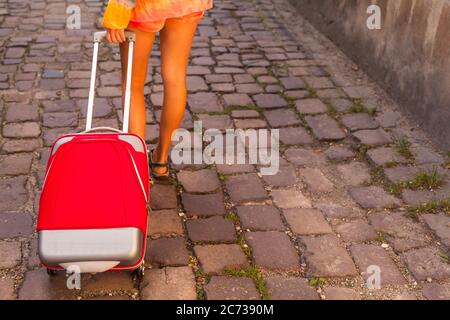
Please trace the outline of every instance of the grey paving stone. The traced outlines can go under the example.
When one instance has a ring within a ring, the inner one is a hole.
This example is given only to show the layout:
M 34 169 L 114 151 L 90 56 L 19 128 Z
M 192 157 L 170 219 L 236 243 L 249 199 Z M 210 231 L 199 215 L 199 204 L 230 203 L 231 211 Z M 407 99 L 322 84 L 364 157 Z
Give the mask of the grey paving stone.
M 311 208 L 311 201 L 299 191 L 294 189 L 281 189 L 279 190 L 272 190 L 271 195 L 275 204 L 280 208 L 284 209 L 295 208 Z
M 239 217 L 241 224 L 244 229 L 249 229 L 253 231 L 267 231 L 271 230 L 276 231 L 281 231 L 285 229 L 279 213 L 275 207 L 267 205 L 248 205 L 246 206 L 240 206 L 236 207 L 237 213 Z
M 16 242 L 4 241 L 0 241 L 0 251 L 2 259 L 0 261 L 0 269 L 4 269 L 13 268 L 20 264 L 22 259 L 22 254 L 21 243 L 17 241 Z
M 380 274 L 381 286 L 388 285 L 401 285 L 406 283 L 405 279 L 394 262 L 389 256 L 387 252 L 381 246 L 362 244 L 359 244 L 349 247 L 355 261 L 365 280 L 374 273 L 369 270 L 370 265 L 379 267 L 381 272 Z
M 351 98 L 356 99 L 366 98 L 371 96 L 372 94 L 373 96 L 373 91 L 371 88 L 362 86 L 352 86 L 350 87 L 343 87 L 343 89 L 347 95 Z
M 264 92 L 263 91 L 263 88 L 257 83 L 237 83 L 239 84 L 235 84 L 236 90 L 239 93 L 255 94 Z
M 147 271 L 141 284 L 141 296 L 143 300 L 193 300 L 197 299 L 195 277 L 190 267 L 167 267 L 162 269 L 151 269 Z
M 365 129 L 375 129 L 379 127 L 379 124 L 370 116 L 366 113 L 357 113 L 355 114 L 348 114 L 343 116 L 342 119 L 342 123 L 351 131 L 355 131 Z
M 32 218 L 29 214 L 25 213 L 0 213 L 0 239 L 5 238 L 24 237 L 28 236 L 34 232 L 33 226 L 33 222 Z
M 204 287 L 206 294 L 208 300 L 259 300 L 260 296 L 253 282 L 250 278 L 237 277 L 221 276 L 213 276 L 209 282 Z
M 211 169 L 201 169 L 203 170 L 191 171 L 182 171 L 177 174 L 177 178 L 185 190 L 189 193 L 208 193 L 217 191 L 220 187 L 220 183 L 215 170 Z
M 307 265 L 307 276 L 326 277 L 340 277 L 356 275 L 357 271 L 351 258 L 336 236 L 331 234 L 314 237 L 302 237 L 298 240 L 304 248 L 303 253 L 303 257 Z
M 26 188 L 27 177 L 23 176 L 19 176 L 15 177 L 0 179 L 0 190 L 3 190 L 0 193 L 0 211 L 17 210 L 24 205 L 28 198 L 28 194 Z
M 417 173 L 422 172 L 431 172 L 428 169 L 421 166 L 414 167 L 410 166 L 396 166 L 398 167 L 388 168 L 384 169 L 384 173 L 387 179 L 391 182 L 404 182 L 411 181 L 415 179 Z M 438 169 L 437 172 L 442 173 L 443 171 Z
M 337 168 L 343 179 L 346 185 L 355 186 L 366 184 L 371 182 L 370 168 L 364 163 L 362 162 L 349 162 L 351 163 L 339 165 Z
M 352 198 L 364 209 L 377 208 L 383 208 L 394 207 L 400 205 L 400 201 L 396 198 L 385 191 L 381 188 L 377 186 L 370 186 L 368 187 L 353 187 L 349 189 L 349 193 Z
M 34 155 L 30 153 L 20 153 L 18 154 L 8 155 L 4 155 L 0 156 L 0 175 L 2 176 L 13 175 L 28 174 L 31 168 L 32 160 Z
M 232 222 L 221 217 L 216 216 L 204 219 L 200 219 L 188 220 L 186 223 L 187 230 L 190 238 L 193 242 L 232 242 L 236 240 L 236 235 L 235 228 Z
M 217 193 L 200 195 L 192 194 L 182 193 L 181 197 L 182 199 L 182 203 L 186 212 L 187 216 L 214 216 L 226 214 L 225 213 L 223 195 L 222 191 Z
M 331 141 L 344 139 L 346 137 L 346 133 L 340 128 L 337 123 L 334 119 L 327 115 L 320 115 L 318 116 L 306 116 L 305 120 L 311 128 L 315 136 L 318 140 L 325 141 Z
M 342 146 L 334 145 L 327 149 L 325 152 L 326 157 L 330 160 L 335 161 L 344 161 L 352 158 L 356 156 L 355 152 L 347 148 Z
M 334 204 L 334 200 L 330 203 L 326 203 L 318 204 L 317 207 L 324 213 L 327 218 L 334 219 L 340 219 L 347 218 L 349 219 L 359 217 L 361 214 L 356 210 L 354 208 L 346 207 Z
M 132 277 L 129 273 L 124 272 L 116 274 L 109 272 L 103 272 L 105 273 L 90 274 L 86 273 L 81 275 L 82 290 L 86 292 L 93 293 L 97 293 L 107 291 L 131 291 L 134 287 L 134 283 Z
M 25 273 L 25 278 L 19 290 L 18 295 L 18 300 L 61 300 L 74 299 L 74 292 L 67 289 L 66 278 L 63 273 L 59 273 L 57 276 L 50 278 L 44 268 L 30 271 Z
M 34 122 L 25 122 L 21 123 L 13 123 L 5 124 L 3 127 L 3 136 L 9 138 L 19 138 L 38 137 L 41 133 L 41 129 L 38 123 Z
M 259 94 L 252 97 L 258 107 L 265 108 L 274 108 L 287 107 L 288 105 L 286 101 L 278 95 L 276 94 Z
M 177 201 L 176 192 L 175 188 L 171 185 L 156 184 L 152 186 L 151 193 L 152 200 L 151 201 L 151 207 L 153 210 L 166 209 L 170 209 L 177 208 Z
M 316 168 L 304 168 L 300 170 L 300 175 L 303 181 L 306 183 L 308 190 L 314 193 L 325 193 L 330 192 L 334 190 L 334 186 L 332 182 L 322 173 L 322 171 Z
M 434 233 L 441 243 L 445 245 L 450 248 L 450 216 L 444 213 L 440 214 L 426 214 L 422 216 L 424 221 L 427 225 Z
M 0 300 L 15 300 L 16 298 L 14 284 L 14 279 L 3 278 L 1 279 L 0 280 Z
M 369 217 L 369 221 L 376 231 L 380 232 L 385 235 L 386 239 L 393 247 L 395 251 L 400 252 L 425 246 L 427 243 L 427 238 L 425 228 L 419 223 L 405 217 L 403 213 L 399 212 L 389 213 L 378 212 L 370 215 Z
M 307 279 L 292 277 L 272 276 L 266 279 L 266 286 L 269 292 L 270 300 L 319 300 L 319 297 L 315 289 L 309 285 Z
M 250 164 L 216 164 L 217 172 L 229 175 L 240 173 L 250 173 L 255 172 L 255 168 L 254 165 Z
M 392 143 L 392 140 L 388 133 L 387 133 L 382 129 L 378 129 L 374 130 L 362 130 L 354 132 L 353 134 L 362 144 L 370 146 L 380 146 Z
M 188 97 L 188 102 L 191 112 L 218 112 L 223 111 L 223 109 L 219 102 L 217 97 L 215 93 L 209 92 L 197 92 L 199 93 L 190 94 Z
M 314 141 L 306 129 L 302 127 L 288 127 L 286 128 L 280 128 L 279 130 L 280 137 L 280 141 L 284 144 L 289 145 L 293 145 L 310 144 Z
M 337 111 L 342 112 L 346 112 L 353 106 L 353 102 L 352 101 L 347 99 L 343 99 L 339 98 L 340 99 L 331 99 L 331 101 L 330 101 L 332 105 Z
M 178 214 L 176 210 L 173 209 L 169 210 L 157 210 L 153 211 L 149 214 L 148 223 L 148 227 L 147 231 L 150 236 L 158 235 L 162 236 L 179 235 L 183 235 L 183 229 L 181 219 Z
M 258 231 L 256 232 L 247 232 L 245 235 L 245 239 L 252 249 L 253 257 L 257 266 L 273 270 L 298 270 L 300 267 L 300 261 L 296 251 L 288 236 L 285 233 L 273 231 Z
M 261 181 L 256 174 L 252 173 L 247 174 L 242 174 L 234 176 L 229 177 L 226 182 L 226 186 L 231 198 L 234 203 L 242 203 L 250 201 L 255 201 L 262 200 L 267 198 L 267 194 L 263 186 Z
M 207 273 L 220 274 L 226 270 L 237 269 L 241 269 L 247 267 L 249 264 L 246 256 L 239 245 L 235 244 L 219 244 L 215 245 L 204 245 L 200 246 L 198 245 L 194 247 L 194 251 L 200 262 L 203 271 Z
M 233 122 L 229 116 L 227 115 L 215 115 L 202 114 L 198 115 L 198 120 L 202 121 L 202 127 L 206 129 L 216 129 L 223 130 L 228 129 L 233 127 Z
M 328 111 L 328 107 L 319 99 L 300 99 L 295 102 L 296 107 L 297 111 L 301 114 L 317 114 L 324 113 Z
M 243 93 L 234 93 L 230 94 L 224 94 L 222 97 L 225 106 L 248 106 L 253 104 L 253 102 L 249 96 L 247 94 Z
M 327 287 L 325 288 L 324 289 L 324 293 L 326 300 L 361 300 L 361 296 L 359 293 L 352 289 L 343 287 Z
M 450 285 L 448 284 L 429 283 L 425 283 L 423 286 L 423 290 L 422 291 L 425 298 L 429 300 L 450 300 Z
M 62 127 L 74 127 L 78 125 L 78 117 L 77 113 L 67 112 L 58 112 L 54 113 L 44 113 L 43 116 L 43 125 L 47 127 L 53 128 Z
M 419 281 L 423 281 L 429 278 L 437 280 L 442 280 L 450 278 L 450 265 L 442 259 L 442 254 L 435 249 L 431 248 L 421 248 L 419 249 L 414 249 L 404 253 L 403 256 L 405 260 L 407 266 L 409 270 L 415 278 Z
M 362 242 L 374 240 L 378 236 L 374 230 L 365 220 L 361 219 L 357 219 L 340 225 L 336 227 L 336 230 L 343 240 L 347 242 Z
M 273 187 L 285 187 L 294 185 L 297 181 L 295 169 L 291 166 L 280 166 L 277 173 L 274 175 L 263 175 L 262 178 L 265 182 L 267 184 Z
M 5 118 L 4 118 L 6 122 L 11 122 L 32 121 L 37 121 L 39 118 L 39 107 L 32 103 L 13 103 L 11 104 L 6 104 L 5 109 Z
M 189 253 L 186 247 L 186 240 L 182 237 L 176 237 L 174 238 L 161 238 L 153 240 L 149 239 L 146 250 L 146 254 L 145 259 L 147 263 L 155 267 L 170 266 L 178 266 L 187 265 L 189 261 Z
M 31 152 L 34 151 L 39 148 L 42 144 L 40 139 L 4 139 L 4 143 L 2 147 L 2 150 L 7 153 L 27 152 Z
M 299 148 L 290 148 L 285 151 L 284 155 L 285 155 L 288 161 L 297 166 L 307 166 L 312 167 L 326 164 L 326 158 L 322 153 L 307 149 Z
M 286 90 L 298 89 L 302 89 L 306 87 L 305 83 L 304 82 L 301 78 L 293 76 L 289 76 L 291 77 L 282 77 L 279 79 L 281 83 Z
M 400 164 L 409 162 L 408 161 L 408 160 L 399 154 L 394 148 L 386 147 L 378 147 L 380 148 L 371 149 L 367 151 L 367 155 L 370 160 L 376 165 L 380 166 L 384 166 L 387 163 L 400 163 Z
M 431 163 L 435 163 L 439 164 L 444 162 L 444 160 L 443 156 L 437 153 L 429 147 L 423 146 L 415 146 L 413 147 L 412 148 L 412 152 L 414 156 L 414 159 L 415 163 L 419 165 L 424 164 Z
M 234 119 L 234 123 L 236 128 L 241 129 L 258 129 L 267 128 L 267 123 L 265 120 L 259 119 Z
M 402 192 L 402 197 L 403 201 L 410 205 L 415 206 L 435 201 L 439 201 L 448 199 L 448 195 L 450 194 L 450 183 L 447 183 L 438 189 L 432 191 L 428 190 L 414 190 L 404 189 Z
M 300 121 L 294 111 L 290 109 L 278 109 L 274 110 L 266 111 L 265 110 L 264 115 L 271 126 L 276 128 L 279 127 L 295 125 L 300 123 Z
M 330 226 L 324 218 L 322 212 L 316 209 L 309 209 L 296 208 L 292 209 L 284 209 L 283 214 L 286 220 L 294 234 L 301 235 L 312 235 L 332 233 L 332 230 Z
M 187 87 L 189 92 L 206 91 L 207 91 L 208 87 L 203 78 L 199 76 L 188 76 L 187 79 Z
M 259 117 L 259 113 L 255 110 L 234 110 L 231 112 L 231 116 L 234 118 L 244 118 L 242 119 L 249 118 L 257 118 Z

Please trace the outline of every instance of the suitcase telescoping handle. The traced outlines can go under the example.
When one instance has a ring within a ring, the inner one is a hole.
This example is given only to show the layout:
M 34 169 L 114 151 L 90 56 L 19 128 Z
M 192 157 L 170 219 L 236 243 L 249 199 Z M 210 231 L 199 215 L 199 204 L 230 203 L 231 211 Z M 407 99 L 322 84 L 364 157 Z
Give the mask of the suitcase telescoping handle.
M 94 41 L 93 56 L 91 74 L 90 86 L 86 122 L 86 129 L 84 133 L 101 130 L 118 131 L 117 129 L 105 127 L 92 128 L 92 123 L 94 102 L 95 92 L 96 76 L 98 57 L 99 45 L 106 36 L 106 31 L 94 32 Z M 123 127 L 122 132 L 127 133 L 129 126 L 131 91 L 131 83 L 133 52 L 134 48 L 135 36 L 133 32 L 126 31 L 125 36 L 129 43 L 127 70 L 125 96 L 125 100 L 123 120 Z

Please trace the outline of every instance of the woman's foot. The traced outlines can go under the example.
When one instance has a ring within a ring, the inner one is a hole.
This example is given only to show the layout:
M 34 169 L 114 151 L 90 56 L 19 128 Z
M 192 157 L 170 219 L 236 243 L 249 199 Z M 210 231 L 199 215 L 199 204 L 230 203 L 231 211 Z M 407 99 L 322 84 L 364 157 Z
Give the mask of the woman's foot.
M 157 161 L 158 157 L 157 156 L 157 149 L 153 149 L 150 153 L 149 159 L 150 167 L 150 171 L 151 177 L 155 179 L 157 181 L 165 181 L 169 180 L 169 163 L 167 162 Z

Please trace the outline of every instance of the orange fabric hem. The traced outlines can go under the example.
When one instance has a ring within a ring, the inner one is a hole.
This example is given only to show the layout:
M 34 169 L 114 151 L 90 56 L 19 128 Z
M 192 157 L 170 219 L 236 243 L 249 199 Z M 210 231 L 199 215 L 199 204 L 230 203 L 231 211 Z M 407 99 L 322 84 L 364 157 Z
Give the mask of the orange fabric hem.
M 153 21 L 136 21 L 132 19 L 129 23 L 128 27 L 134 28 L 142 31 L 149 32 L 157 32 L 161 30 L 164 26 L 167 20 L 179 23 L 187 23 L 194 22 L 198 21 L 202 19 L 206 11 L 200 11 L 192 13 L 179 17 L 175 17 L 164 19 Z

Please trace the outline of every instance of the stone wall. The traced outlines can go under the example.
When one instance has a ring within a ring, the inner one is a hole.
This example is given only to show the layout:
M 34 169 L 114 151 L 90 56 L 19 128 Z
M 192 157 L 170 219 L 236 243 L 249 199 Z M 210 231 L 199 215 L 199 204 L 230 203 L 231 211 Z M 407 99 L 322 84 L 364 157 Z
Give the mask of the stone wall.
M 290 0 L 299 10 L 302 15 L 340 47 L 344 52 L 364 69 L 373 79 L 377 81 L 397 100 L 404 112 L 412 116 L 431 136 L 440 148 L 450 150 L 450 0 Z M 382 30 L 369 30 L 366 25 L 366 21 L 369 16 L 367 9 L 370 4 L 377 4 L 382 9 Z

